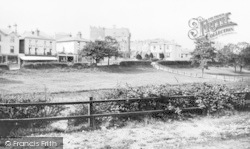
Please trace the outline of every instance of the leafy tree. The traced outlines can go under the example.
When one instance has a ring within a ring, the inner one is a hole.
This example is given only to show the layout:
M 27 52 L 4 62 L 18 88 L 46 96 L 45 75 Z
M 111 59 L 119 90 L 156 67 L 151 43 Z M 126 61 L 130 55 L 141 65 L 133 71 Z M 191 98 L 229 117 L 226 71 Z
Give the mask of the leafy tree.
M 107 57 L 108 59 L 108 66 L 109 64 L 110 58 L 113 56 L 117 57 L 121 54 L 118 52 L 119 46 L 119 44 L 116 39 L 113 38 L 109 36 L 108 36 L 106 37 L 105 38 L 105 44 L 104 53 L 104 57 Z
M 159 56 L 162 61 L 165 57 L 163 53 L 160 53 Z
M 141 60 L 142 58 L 140 54 L 137 54 L 136 57 L 136 59 Z
M 195 50 L 191 53 L 192 55 L 192 59 L 191 57 L 192 63 L 193 64 L 199 64 L 199 65 L 202 70 L 202 76 L 203 78 L 204 70 L 204 69 L 208 67 L 207 62 L 210 61 L 214 61 L 215 55 L 216 57 L 215 49 L 216 48 L 212 47 L 213 42 L 212 42 L 207 38 L 203 38 L 205 39 L 197 39 L 195 42 L 195 46 L 196 44 Z
M 104 42 L 106 41 L 101 41 L 97 40 L 93 42 L 92 41 L 86 44 L 84 48 L 79 52 L 79 55 L 86 57 L 90 57 L 91 59 L 95 60 L 96 65 L 99 61 L 105 57 L 104 51 L 106 43 Z
M 149 56 L 151 60 L 153 58 L 154 58 L 153 54 L 151 52 Z
M 104 41 L 98 40 L 97 40 L 93 42 L 92 41 L 86 44 L 86 45 L 79 53 L 79 55 L 89 57 L 92 59 L 94 59 L 97 64 L 100 60 L 105 58 L 106 56 L 108 59 L 108 64 L 109 66 L 109 61 L 112 56 L 118 57 L 119 55 L 118 48 L 119 50 L 119 45 L 117 41 L 111 37 L 108 36 L 107 38 L 106 36 Z
M 148 54 L 145 54 L 145 59 L 149 59 L 150 58 Z

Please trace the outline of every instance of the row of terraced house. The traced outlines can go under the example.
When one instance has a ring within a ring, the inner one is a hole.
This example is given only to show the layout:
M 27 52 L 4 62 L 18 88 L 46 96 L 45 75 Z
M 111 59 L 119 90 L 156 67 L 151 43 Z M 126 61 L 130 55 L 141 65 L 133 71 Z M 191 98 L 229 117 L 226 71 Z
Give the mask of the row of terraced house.
M 141 42 L 136 41 L 132 42 L 130 41 L 131 35 L 127 28 L 112 28 L 90 27 L 90 40 L 82 38 L 81 32 L 78 32 L 77 35 L 73 36 L 70 34 L 61 33 L 57 33 L 54 37 L 50 36 L 39 30 L 31 31 L 27 31 L 20 35 L 18 34 L 16 29 L 9 28 L 7 29 L 0 29 L 0 64 L 14 64 L 21 65 L 27 62 L 48 62 L 52 61 L 65 62 L 82 62 L 82 57 L 78 56 L 78 51 L 83 49 L 86 44 L 91 41 L 98 40 L 103 40 L 106 36 L 110 36 L 116 39 L 119 43 L 121 52 L 124 53 L 123 57 L 131 58 L 135 57 L 135 53 L 153 53 L 157 57 L 159 57 L 159 53 L 163 53 L 166 54 L 166 59 L 171 57 L 171 60 L 177 60 L 181 59 L 186 60 L 186 58 L 183 58 L 183 52 L 181 54 L 180 47 L 178 44 L 169 43 L 161 41 Z M 167 51 L 169 46 L 172 51 Z M 188 53 L 184 54 L 187 58 Z M 146 45 L 147 48 L 142 48 Z

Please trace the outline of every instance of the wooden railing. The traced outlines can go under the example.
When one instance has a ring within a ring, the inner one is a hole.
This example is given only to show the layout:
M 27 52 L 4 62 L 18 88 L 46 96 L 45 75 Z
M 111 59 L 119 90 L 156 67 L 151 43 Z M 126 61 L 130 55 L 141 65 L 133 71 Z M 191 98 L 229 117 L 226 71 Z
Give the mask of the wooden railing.
M 24 122 L 45 121 L 54 121 L 59 120 L 80 119 L 88 119 L 88 123 L 91 128 L 95 128 L 95 118 L 98 117 L 103 117 L 110 116 L 114 117 L 127 116 L 144 115 L 156 113 L 171 113 L 175 111 L 171 110 L 161 109 L 142 111 L 128 112 L 117 113 L 113 113 L 95 114 L 93 110 L 94 108 L 94 104 L 98 103 L 119 102 L 126 102 L 128 103 L 138 101 L 144 101 L 161 100 L 178 99 L 182 98 L 192 100 L 196 99 L 195 98 L 194 96 L 173 96 L 169 97 L 165 97 L 159 98 L 160 97 L 143 98 L 137 99 L 139 98 L 121 99 L 100 100 L 94 100 L 91 96 L 88 101 L 64 102 L 57 102 L 37 103 L 0 103 L 0 108 L 1 106 L 8 107 L 19 107 L 38 106 L 42 106 L 63 105 L 68 105 L 83 104 L 87 104 L 88 106 L 88 114 L 86 115 L 71 116 L 59 117 L 51 117 L 31 118 L 11 119 L 10 118 L 6 119 L 0 119 L 0 123 L 4 123 L 15 122 L 13 123 L 20 122 Z M 181 109 L 182 112 L 188 112 L 192 111 L 201 110 L 202 112 L 203 109 L 199 107 L 189 107 Z M 243 93 L 234 93 L 237 94 L 245 94 L 245 98 L 250 104 L 250 93 L 246 92 L 241 92 Z

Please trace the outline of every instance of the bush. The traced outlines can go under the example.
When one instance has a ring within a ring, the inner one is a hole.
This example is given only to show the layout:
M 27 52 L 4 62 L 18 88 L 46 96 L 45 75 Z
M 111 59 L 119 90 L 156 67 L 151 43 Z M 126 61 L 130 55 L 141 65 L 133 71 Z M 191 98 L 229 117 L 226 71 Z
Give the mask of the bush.
M 87 63 L 74 63 L 72 66 L 72 68 L 82 69 L 83 68 L 88 68 L 89 66 L 89 64 Z
M 9 66 L 6 64 L 0 64 L 0 71 L 1 69 L 4 70 L 9 70 Z
M 68 67 L 68 64 L 67 63 L 53 62 L 36 62 L 32 63 L 27 63 L 23 64 L 23 67 L 29 69 L 41 69 L 56 68 L 64 68 Z
M 122 61 L 121 63 L 120 61 L 120 66 L 150 66 L 151 65 L 151 61 Z
M 170 65 L 191 65 L 191 61 L 160 61 L 159 64 L 167 66 Z
M 119 102 L 105 103 L 95 104 L 94 114 L 111 113 L 116 113 L 129 112 L 151 110 L 158 110 L 162 109 L 174 111 L 172 113 L 176 118 L 184 116 L 181 112 L 183 108 L 192 107 L 199 107 L 205 109 L 201 112 L 204 112 L 209 115 L 214 114 L 222 114 L 229 110 L 229 111 L 233 111 L 235 107 L 244 105 L 244 96 L 235 95 L 234 92 L 239 91 L 245 91 L 245 88 L 230 88 L 224 85 L 213 84 L 203 83 L 197 83 L 193 84 L 189 84 L 170 86 L 172 85 L 149 86 L 133 88 L 128 86 L 124 88 L 118 88 L 110 92 L 106 92 L 105 98 L 106 100 L 113 99 L 129 99 L 125 102 Z M 113 117 L 104 117 L 98 118 L 96 124 L 109 123 L 108 128 L 116 125 L 120 126 L 125 124 L 123 123 L 129 118 Z M 190 95 L 194 95 L 194 99 L 181 98 L 175 99 L 170 99 L 165 97 L 174 96 L 178 96 L 176 95 L 183 96 Z M 129 98 L 141 98 L 139 99 L 157 97 L 161 100 L 150 100 L 130 101 Z M 170 115 L 161 113 L 159 114 L 148 114 L 155 118 L 162 118 L 167 117 Z M 145 116 L 130 116 L 129 119 L 142 120 Z M 86 109 L 81 112 L 86 114 Z
M 10 119 L 31 118 L 35 118 L 48 117 L 57 116 L 61 114 L 59 113 L 65 109 L 65 107 L 64 106 L 60 106 L 57 105 L 53 106 L 38 106 L 18 107 L 0 107 L 0 119 Z M 44 102 L 48 102 L 52 99 L 51 98 L 48 94 L 42 95 L 30 94 L 26 94 L 24 95 L 15 95 L 7 96 L 1 95 L 0 98 L 0 102 L 3 103 L 30 103 L 35 102 L 33 103 Z M 32 122 L 26 121 L 28 122 L 23 122 L 15 123 L 11 122 L 7 123 L 0 123 L 0 136 L 8 136 L 12 134 L 16 129 L 25 128 L 38 128 L 47 126 L 50 123 L 47 121 L 40 121 Z
M 143 57 L 139 54 L 137 54 L 136 57 L 136 59 L 141 60 L 142 58 Z

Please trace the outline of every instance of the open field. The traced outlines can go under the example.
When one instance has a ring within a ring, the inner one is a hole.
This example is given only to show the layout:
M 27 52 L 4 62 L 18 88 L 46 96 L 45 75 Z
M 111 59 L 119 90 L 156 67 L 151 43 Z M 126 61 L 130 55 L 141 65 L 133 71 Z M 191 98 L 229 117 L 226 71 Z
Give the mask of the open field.
M 250 112 L 241 112 L 234 115 L 219 117 L 199 117 L 181 121 L 173 121 L 169 120 L 165 121 L 161 121 L 153 119 L 149 119 L 144 122 L 128 122 L 127 126 L 122 128 L 97 130 L 89 132 L 85 131 L 81 132 L 67 133 L 52 133 L 44 135 L 38 135 L 34 134 L 34 136 L 47 137 L 51 136 L 64 137 L 64 149 L 77 148 L 83 148 L 122 149 L 129 149 L 127 148 L 136 149 L 161 149 L 165 148 L 170 149 L 174 148 L 183 149 L 230 149 L 245 149 L 250 148 Z
M 68 69 L 62 69 L 32 70 L 26 69 L 18 71 L 6 72 L 0 75 L 0 92 L 5 94 L 20 93 L 24 93 L 43 92 L 46 90 L 50 92 L 72 92 L 88 90 L 103 89 L 110 88 L 114 88 L 118 86 L 122 86 L 128 84 L 132 86 L 138 86 L 166 84 L 171 84 L 190 83 L 194 82 L 215 81 L 201 78 L 195 78 L 179 75 L 168 73 L 169 72 L 159 71 L 150 67 L 123 67 L 115 66 L 117 67 L 105 68 L 93 68 L 84 70 Z

